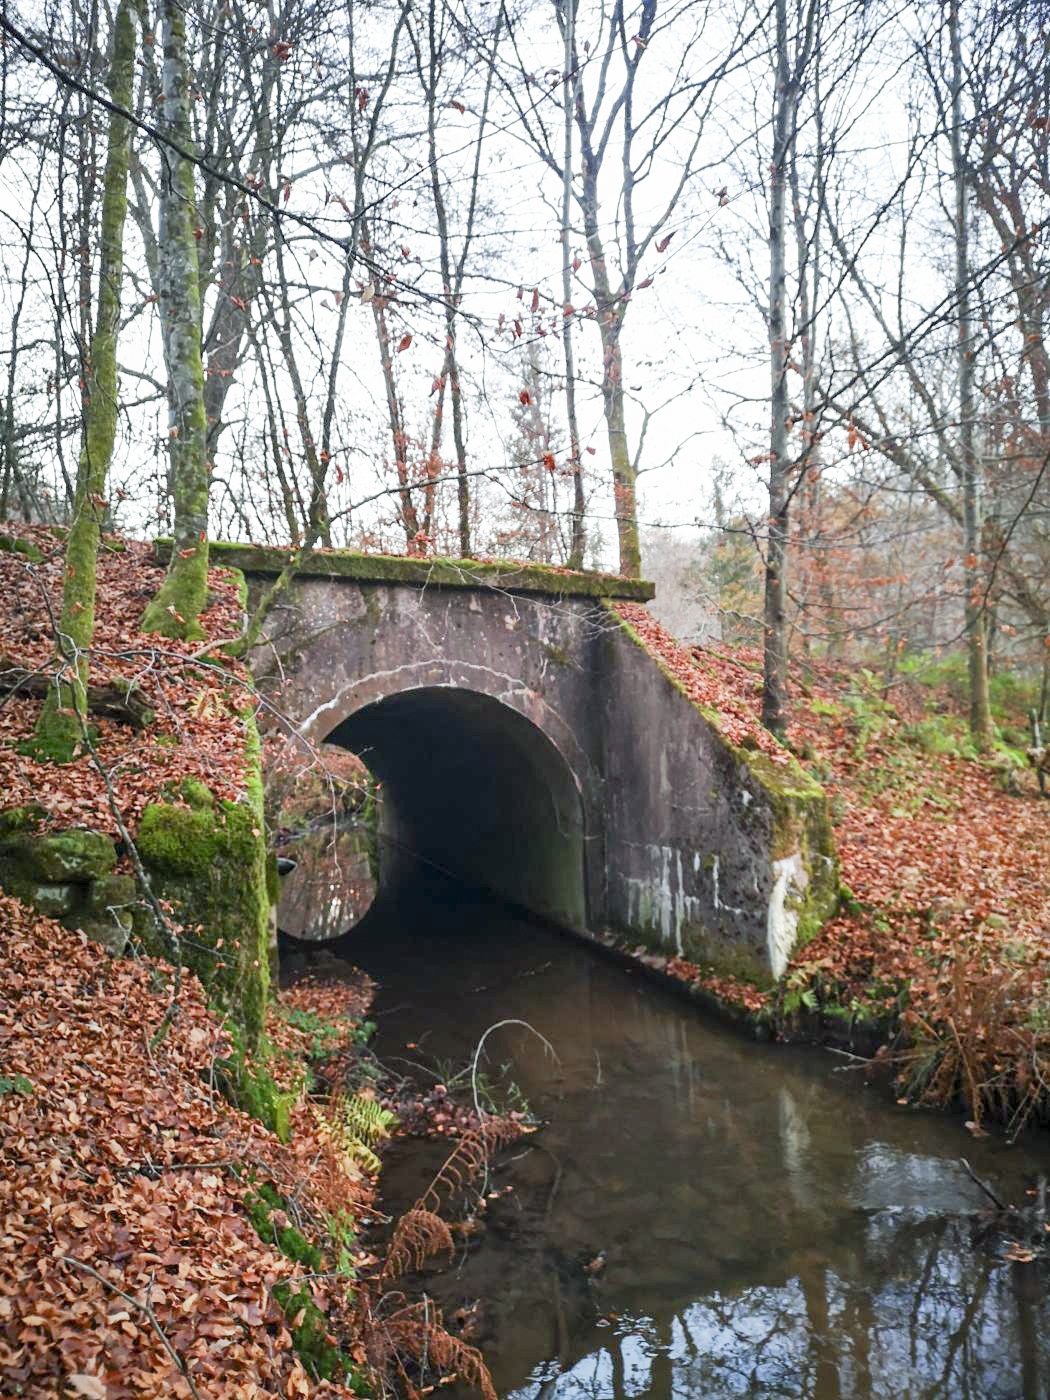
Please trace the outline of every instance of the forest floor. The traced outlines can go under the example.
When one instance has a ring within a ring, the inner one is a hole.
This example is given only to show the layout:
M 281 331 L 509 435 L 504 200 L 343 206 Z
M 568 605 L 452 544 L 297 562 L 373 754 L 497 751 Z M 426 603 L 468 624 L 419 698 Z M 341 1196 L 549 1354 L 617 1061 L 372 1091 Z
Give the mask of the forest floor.
M 367 1360 L 355 1314 L 353 1221 L 369 1208 L 373 1190 L 366 1172 L 341 1156 L 337 1138 L 302 1090 L 315 1018 L 301 991 L 297 1016 L 278 1006 L 270 1016 L 267 1072 L 289 1100 L 287 1142 L 226 1101 L 217 1086 L 233 1048 L 228 1029 L 208 1006 L 196 978 L 184 978 L 177 1016 L 161 1043 L 153 1043 L 171 997 L 171 968 L 149 959 L 112 959 L 96 944 L 0 896 L 0 1129 L 5 1144 L 0 1166 L 0 1386 L 3 1395 L 123 1400 L 127 1397 L 297 1397 L 354 1395 L 352 1385 L 315 1380 L 310 1369 L 335 1371 L 337 1354 L 345 1345 L 350 1371 L 362 1371 Z M 366 988 L 348 989 L 339 1014 L 349 1041 L 368 1001 Z M 313 1253 L 282 1249 L 286 1235 L 323 1242 Z
M 960 687 L 943 666 L 885 678 L 861 666 L 795 661 L 792 665 L 789 747 L 827 791 L 845 891 L 838 912 L 815 939 L 799 950 L 775 992 L 722 978 L 681 958 L 669 960 L 670 973 L 771 1021 L 781 1034 L 832 1035 L 843 1042 L 859 1029 L 861 1044 L 882 1040 L 881 1056 L 895 1066 L 903 1099 L 965 1106 L 975 1132 L 987 1116 L 1019 1129 L 1029 1117 L 1050 1122 L 1050 802 L 1040 797 L 1036 774 L 1025 761 L 1024 705 L 1007 684 L 1000 687 L 1000 739 L 988 754 L 978 755 L 969 742 Z M 732 715 L 737 729 L 760 722 L 762 654 L 756 648 L 680 648 L 644 610 L 623 604 L 620 609 L 698 699 Z

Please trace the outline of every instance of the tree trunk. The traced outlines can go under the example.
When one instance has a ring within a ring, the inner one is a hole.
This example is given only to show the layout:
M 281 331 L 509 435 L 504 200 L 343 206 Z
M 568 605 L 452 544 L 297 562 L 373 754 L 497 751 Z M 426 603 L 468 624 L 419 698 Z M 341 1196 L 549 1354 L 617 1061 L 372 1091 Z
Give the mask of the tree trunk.
M 963 497 L 965 620 L 968 655 L 971 734 L 979 751 L 988 747 L 992 737 L 987 658 L 987 622 L 979 560 L 981 545 L 980 475 L 975 448 L 974 352 L 971 311 L 969 253 L 968 184 L 964 149 L 962 92 L 964 80 L 959 27 L 959 0 L 950 0 L 949 27 L 952 61 L 951 149 L 955 199 L 955 273 L 958 326 L 958 364 L 961 468 Z
M 603 353 L 601 380 L 604 411 L 613 479 L 614 507 L 619 547 L 619 572 L 625 578 L 639 578 L 641 567 L 636 502 L 636 474 L 630 455 L 626 433 L 622 354 L 620 343 L 621 325 L 626 306 L 623 293 L 614 294 L 610 286 L 609 274 L 600 232 L 597 184 L 597 166 L 587 140 L 584 149 L 584 178 L 581 202 L 598 312 L 597 317 Z M 577 126 L 583 121 L 578 104 Z
M 80 741 L 87 714 L 88 650 L 94 634 L 97 559 L 101 520 L 105 511 L 105 489 L 117 422 L 117 342 L 120 319 L 123 247 L 131 137 L 130 121 L 115 112 L 110 117 L 102 206 L 97 318 L 84 371 L 84 426 L 72 520 L 66 544 L 63 594 L 57 653 L 64 674 L 50 688 L 37 723 L 32 743 L 35 753 L 59 761 L 70 761 Z M 121 0 L 115 16 L 112 58 L 108 84 L 113 103 L 122 111 L 131 109 L 134 67 L 135 31 L 130 0 Z
M 441 167 L 437 150 L 437 88 L 440 69 L 439 40 L 435 0 L 430 0 L 428 11 L 428 52 L 426 65 L 417 51 L 417 65 L 424 85 L 427 105 L 427 127 L 430 176 L 439 243 L 439 252 L 445 308 L 446 350 L 444 373 L 447 377 L 452 411 L 453 438 L 456 455 L 459 549 L 461 558 L 469 558 L 472 553 L 470 522 L 471 499 L 467 467 L 465 427 L 456 342 L 456 322 L 464 263 L 473 225 L 477 180 L 476 172 L 465 244 L 454 284 L 447 212 L 440 176 Z
M 782 739 L 785 733 L 787 718 L 786 572 L 789 519 L 788 461 L 788 422 L 786 318 L 786 212 L 787 168 L 793 123 L 787 45 L 786 0 L 776 0 L 776 92 L 774 112 L 774 140 L 771 179 L 769 244 L 770 250 L 769 338 L 770 342 L 771 414 L 768 529 L 765 574 L 763 724 Z
M 380 354 L 399 495 L 401 522 L 406 536 L 406 552 L 410 555 L 423 554 L 425 550 L 422 530 L 412 494 L 408 468 L 408 442 L 404 419 L 404 411 L 397 385 L 393 361 L 393 354 L 383 298 L 375 294 L 371 302 Z
M 631 460 L 626 431 L 622 357 L 620 342 L 620 314 L 618 309 L 610 306 L 601 318 L 601 336 L 603 352 L 602 391 L 613 478 L 614 504 L 619 546 L 619 572 L 625 578 L 639 578 L 641 573 L 641 563 L 636 498 L 636 471 Z
M 563 250 L 562 275 L 563 308 L 562 335 L 566 380 L 565 387 L 566 409 L 569 437 L 569 457 L 573 483 L 573 509 L 571 523 L 571 538 L 568 567 L 582 570 L 585 554 L 585 498 L 583 489 L 579 431 L 576 408 L 574 355 L 572 341 L 572 318 L 567 311 L 572 301 L 571 278 L 571 222 L 570 217 L 572 185 L 573 113 L 575 102 L 576 74 L 574 69 L 576 0 L 564 0 L 564 59 L 565 79 L 561 230 Z
M 201 308 L 197 246 L 193 162 L 166 146 L 161 148 L 162 170 L 158 245 L 161 323 L 169 387 L 170 486 L 174 510 L 174 543 L 168 569 L 157 595 L 146 608 L 141 624 L 143 631 L 184 638 L 203 638 L 198 618 L 206 603 L 208 559 L 208 499 L 207 426 L 201 353 Z M 163 73 L 163 130 L 180 148 L 189 151 L 191 144 L 185 15 L 179 0 L 162 0 Z

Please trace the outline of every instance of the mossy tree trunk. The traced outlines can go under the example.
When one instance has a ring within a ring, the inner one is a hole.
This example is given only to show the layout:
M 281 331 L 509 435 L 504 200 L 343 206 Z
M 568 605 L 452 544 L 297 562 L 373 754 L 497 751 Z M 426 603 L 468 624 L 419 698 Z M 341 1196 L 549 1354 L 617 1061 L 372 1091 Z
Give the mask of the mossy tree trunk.
M 197 245 L 193 161 L 170 147 L 161 147 L 162 170 L 158 247 L 159 303 L 169 390 L 170 485 L 174 511 L 174 546 L 165 579 L 143 615 L 142 630 L 180 637 L 203 637 L 198 618 L 206 602 L 208 557 L 208 489 L 207 428 L 201 350 L 201 304 Z M 191 150 L 185 14 L 178 0 L 162 0 L 163 82 L 163 130 L 181 152 Z
M 969 221 L 970 180 L 965 145 L 967 127 L 963 107 L 965 79 L 962 57 L 958 0 L 949 5 L 949 37 L 952 60 L 952 95 L 950 137 L 955 206 L 955 289 L 958 325 L 959 439 L 963 504 L 964 549 L 965 629 L 967 639 L 971 735 L 978 750 L 987 750 L 993 737 L 988 677 L 986 593 L 980 567 L 982 530 L 981 513 L 981 471 L 975 444 L 976 397 L 975 392 L 975 356 L 970 289 L 971 283 Z
M 97 318 L 84 371 L 84 426 L 72 520 L 66 546 L 65 573 L 57 652 L 65 670 L 48 694 L 31 744 L 37 754 L 65 762 L 73 758 L 86 716 L 87 654 L 94 632 L 97 558 L 107 476 L 116 431 L 117 411 L 117 350 L 123 269 L 123 246 L 131 136 L 131 123 L 115 111 L 110 118 L 102 210 Z M 131 0 L 121 0 L 116 13 L 108 87 L 115 107 L 124 112 L 132 105 L 135 37 Z

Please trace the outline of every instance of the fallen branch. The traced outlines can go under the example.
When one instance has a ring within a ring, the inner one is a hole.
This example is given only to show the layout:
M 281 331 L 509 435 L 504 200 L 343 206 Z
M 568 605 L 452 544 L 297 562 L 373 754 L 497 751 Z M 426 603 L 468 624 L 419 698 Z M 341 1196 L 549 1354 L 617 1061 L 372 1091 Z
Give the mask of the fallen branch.
M 136 729 L 144 729 L 153 721 L 154 713 L 134 683 L 117 681 L 105 685 L 89 684 L 86 689 L 88 711 L 116 719 Z M 51 670 L 29 670 L 6 656 L 0 655 L 0 694 L 18 693 L 44 699 L 56 681 Z
M 992 1189 L 977 1175 L 965 1158 L 959 1158 L 961 1164 L 971 1179 L 994 1204 L 1000 1212 L 1006 1213 L 1010 1211 L 1010 1207 L 1000 1199 Z
M 191 1393 L 195 1400 L 203 1400 L 191 1377 L 184 1359 L 168 1338 L 149 1303 L 139 1300 L 116 1285 L 91 1266 L 71 1256 L 63 1256 L 59 1259 L 65 1264 L 75 1266 L 93 1277 L 129 1305 L 142 1311 L 153 1326 L 165 1349 L 184 1378 Z

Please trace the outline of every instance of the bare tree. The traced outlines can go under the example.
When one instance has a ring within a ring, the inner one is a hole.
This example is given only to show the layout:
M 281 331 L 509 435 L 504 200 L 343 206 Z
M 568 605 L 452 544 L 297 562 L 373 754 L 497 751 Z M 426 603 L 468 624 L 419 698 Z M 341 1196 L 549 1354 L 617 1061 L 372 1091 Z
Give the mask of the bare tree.
M 623 330 L 632 297 L 651 283 L 641 269 L 648 251 L 665 252 L 674 232 L 670 224 L 686 193 L 703 168 L 700 143 L 721 79 L 740 62 L 756 26 L 731 25 L 720 34 L 712 62 L 708 29 L 726 21 L 706 0 L 672 0 L 665 13 L 658 0 L 644 0 L 633 10 L 622 0 L 611 0 L 582 15 L 578 5 L 556 4 L 559 29 L 569 57 L 566 71 L 543 92 L 515 37 L 513 70 L 504 76 L 504 88 L 517 115 L 519 133 L 564 186 L 569 178 L 586 251 L 586 264 L 574 258 L 571 266 L 592 298 L 589 318 L 597 324 L 602 352 L 601 388 L 612 475 L 621 574 L 635 578 L 640 570 L 636 493 L 637 461 L 629 445 L 624 378 Z M 565 107 L 571 106 L 581 161 L 580 173 L 565 168 Z M 641 82 L 638 74 L 658 67 L 654 54 L 663 54 L 668 71 L 652 74 L 652 89 Z M 602 219 L 602 198 L 614 194 L 616 221 Z M 524 100 L 523 93 L 541 92 L 535 103 Z M 646 199 L 650 181 L 659 192 Z M 558 114 L 552 122 L 546 112 L 552 105 Z M 578 314 L 566 304 L 563 315 Z

